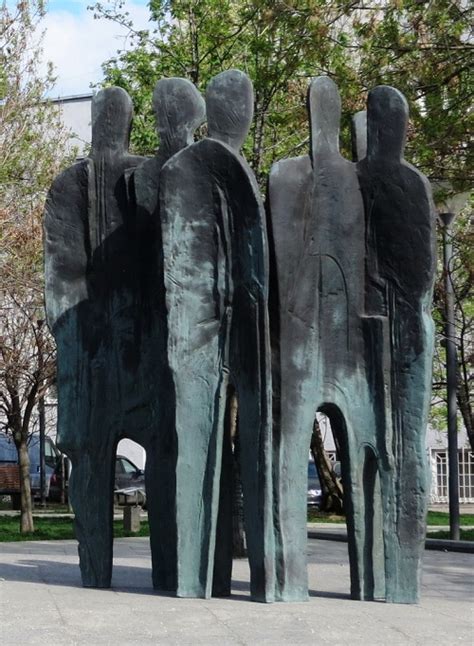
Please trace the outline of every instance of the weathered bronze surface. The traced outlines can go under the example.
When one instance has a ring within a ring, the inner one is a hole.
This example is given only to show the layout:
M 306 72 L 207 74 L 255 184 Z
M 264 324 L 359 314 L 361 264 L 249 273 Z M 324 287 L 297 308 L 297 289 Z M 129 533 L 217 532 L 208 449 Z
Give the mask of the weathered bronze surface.
M 367 145 L 363 126 L 364 115 L 357 116 L 355 149 L 359 155 L 368 154 L 356 165 L 342 158 L 339 152 L 340 99 L 335 84 L 325 76 L 312 81 L 308 99 L 311 127 L 311 156 L 285 160 L 272 166 L 269 185 L 269 215 L 274 254 L 271 270 L 270 318 L 272 324 L 274 409 L 273 424 L 277 570 L 277 599 L 298 601 L 307 597 L 306 566 L 306 507 L 305 470 L 313 421 L 317 411 L 327 414 L 340 445 L 351 568 L 352 598 L 412 602 L 418 598 L 420 565 L 426 512 L 428 468 L 424 445 L 431 377 L 432 327 L 429 309 L 434 272 L 434 214 L 427 181 L 402 159 L 407 113 L 405 98 L 391 87 L 377 87 L 369 94 Z
M 312 81 L 308 95 L 311 142 L 309 155 L 276 162 L 269 176 L 266 216 L 256 179 L 240 151 L 253 119 L 253 88 L 246 74 L 232 69 L 211 79 L 204 100 L 194 86 L 183 78 L 158 81 L 153 99 L 161 145 L 153 158 L 143 159 L 127 152 L 133 106 L 121 88 L 106 88 L 94 97 L 92 109 L 93 136 L 91 156 L 66 170 L 55 180 L 48 196 L 44 223 L 47 317 L 58 346 L 58 445 L 71 459 L 73 468 L 70 485 L 84 586 L 108 587 L 111 580 L 114 461 L 117 442 L 127 436 L 146 448 L 146 478 L 154 586 L 188 598 L 230 594 L 232 559 L 232 445 L 229 398 L 236 393 L 246 536 L 254 601 L 307 599 L 306 546 L 306 502 L 308 449 L 316 411 L 328 414 L 340 451 L 348 530 L 352 598 L 412 603 L 417 600 L 427 504 L 428 468 L 424 446 L 430 390 L 433 329 L 429 311 L 434 273 L 434 211 L 427 180 L 402 158 L 408 112 L 404 97 L 394 88 L 379 86 L 369 93 L 367 112 L 356 114 L 353 127 L 353 163 L 339 154 L 340 97 L 334 82 L 323 76 Z M 207 114 L 207 136 L 194 143 L 194 134 Z
M 269 600 L 273 597 L 273 546 L 271 491 L 271 395 L 270 352 L 267 301 L 268 267 L 264 208 L 254 176 L 239 151 L 250 127 L 253 111 L 253 94 L 251 82 L 242 72 L 231 70 L 215 76 L 206 90 L 206 104 L 209 136 L 175 155 L 164 167 L 161 174 L 161 204 L 164 268 L 168 322 L 168 355 L 175 391 L 178 449 L 176 502 L 178 559 L 178 596 L 207 596 L 211 595 L 214 554 L 216 550 L 221 567 L 215 574 L 214 593 L 230 593 L 231 556 L 231 508 L 229 504 L 220 513 L 220 543 L 216 546 L 224 423 L 228 387 L 231 383 L 238 395 L 242 478 L 248 551 L 251 569 L 251 591 L 254 599 Z

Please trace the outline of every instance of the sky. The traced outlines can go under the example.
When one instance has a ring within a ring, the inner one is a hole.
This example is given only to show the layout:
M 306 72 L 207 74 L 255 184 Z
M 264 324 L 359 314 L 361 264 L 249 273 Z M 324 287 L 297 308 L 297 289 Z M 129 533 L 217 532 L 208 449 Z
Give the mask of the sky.
M 94 20 L 92 12 L 87 10 L 87 5 L 94 5 L 94 0 L 48 0 L 47 13 L 41 25 L 45 33 L 43 43 L 43 63 L 46 68 L 46 60 L 53 63 L 57 80 L 55 88 L 49 93 L 50 97 L 67 96 L 91 92 L 91 83 L 95 83 L 102 78 L 101 64 L 112 56 L 127 43 L 126 30 L 108 20 Z M 136 28 L 145 29 L 148 25 L 149 11 L 147 7 L 148 0 L 125 0 L 125 10 L 129 12 Z M 107 4 L 107 0 L 103 0 L 103 4 Z

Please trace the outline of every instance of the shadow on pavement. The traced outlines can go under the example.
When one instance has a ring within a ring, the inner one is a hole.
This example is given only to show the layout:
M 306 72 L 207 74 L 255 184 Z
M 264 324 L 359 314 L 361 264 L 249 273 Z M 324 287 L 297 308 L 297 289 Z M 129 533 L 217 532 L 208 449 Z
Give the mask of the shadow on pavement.
M 79 567 L 76 563 L 31 559 L 22 559 L 13 564 L 0 564 L 0 580 L 30 583 L 43 583 L 47 585 L 87 589 L 82 586 Z M 162 597 L 176 597 L 170 592 L 154 590 L 151 581 L 151 568 L 114 564 L 113 568 L 112 587 L 101 589 L 106 591 L 145 595 L 152 595 Z M 230 597 L 219 597 L 222 599 L 250 601 L 249 581 L 232 580 L 232 592 Z
M 325 591 L 309 590 L 309 597 L 319 598 L 336 599 L 347 600 L 352 601 L 351 597 L 349 593 L 344 593 Z

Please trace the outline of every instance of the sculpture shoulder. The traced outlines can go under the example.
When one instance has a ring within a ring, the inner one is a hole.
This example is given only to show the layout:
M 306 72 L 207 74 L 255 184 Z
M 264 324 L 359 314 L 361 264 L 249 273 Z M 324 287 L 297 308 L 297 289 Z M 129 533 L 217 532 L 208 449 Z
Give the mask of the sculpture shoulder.
M 294 173 L 309 173 L 312 169 L 311 160 L 309 155 L 303 155 L 298 157 L 283 159 L 276 162 L 271 166 L 270 176 L 276 177 L 283 176 Z
M 202 159 L 195 148 L 199 144 L 192 144 L 173 155 L 162 167 L 159 176 L 159 203 L 161 222 L 165 226 L 172 222 L 178 213 L 189 215 L 195 212 L 196 205 L 206 199 L 208 195 L 208 188 L 203 180 L 203 166 Z
M 401 170 L 403 177 L 403 183 L 408 188 L 407 193 L 408 200 L 413 204 L 410 210 L 413 220 L 413 225 L 418 227 L 419 236 L 419 248 L 421 254 L 424 249 L 426 269 L 428 276 L 428 284 L 433 280 L 436 270 L 436 209 L 433 198 L 431 185 L 426 176 L 408 162 L 402 159 Z
M 250 170 L 243 160 L 232 148 L 221 142 L 210 138 L 206 138 L 183 149 L 171 157 L 162 167 L 160 178 L 160 183 L 170 181 L 176 174 L 180 177 L 186 176 L 187 181 L 183 183 L 184 188 L 195 180 L 202 182 L 205 177 L 211 177 L 219 182 L 238 172 L 249 177 Z
M 251 170 L 243 157 L 240 156 L 236 151 L 226 144 L 215 139 L 207 137 L 186 147 L 171 157 L 163 166 L 162 172 L 168 174 L 181 167 L 198 164 L 203 171 L 206 169 L 217 172 L 219 171 L 219 162 L 225 160 L 234 165 L 241 168 L 244 173 L 251 173 Z M 222 168 L 223 172 L 227 168 Z
M 308 155 L 279 161 L 272 166 L 269 177 L 268 188 L 268 194 L 270 210 L 274 217 L 277 213 L 281 211 L 287 214 L 288 210 L 293 211 L 310 189 L 310 183 L 312 175 L 312 167 L 310 158 Z
M 127 154 L 129 155 L 125 155 L 125 161 L 127 165 L 127 167 L 131 168 L 135 168 L 139 166 L 147 161 L 151 159 L 153 159 L 153 157 L 148 157 L 135 155 L 131 155 Z
M 435 210 L 431 187 L 426 177 L 408 162 L 403 160 L 388 165 L 372 163 L 367 164 L 364 171 L 366 188 L 370 190 L 370 186 L 378 186 L 377 192 L 387 213 L 398 211 L 404 219 L 410 220 L 414 226 L 432 226 L 435 218 Z
M 396 160 L 390 163 L 365 160 L 358 165 L 362 181 L 363 190 L 368 201 L 367 208 L 370 214 L 369 223 L 370 228 L 376 231 L 376 252 L 379 257 L 379 265 L 383 274 L 399 284 L 409 300 L 416 300 L 425 292 L 431 288 L 436 266 L 435 210 L 428 180 L 415 168 L 405 161 Z
M 58 219 L 63 220 L 77 220 L 77 214 L 82 212 L 85 214 L 88 203 L 88 195 L 89 179 L 91 174 L 92 162 L 90 159 L 85 159 L 67 168 L 58 175 L 53 182 L 46 198 L 45 211 L 45 224 L 46 228 Z
M 56 196 L 56 194 L 62 194 L 66 191 L 75 191 L 81 188 L 81 186 L 87 185 L 89 174 L 89 172 L 92 162 L 89 158 L 76 162 L 76 163 L 62 171 L 54 180 L 49 191 L 48 197 Z
M 426 210 L 429 211 L 431 216 L 435 217 L 435 208 L 432 193 L 431 185 L 426 176 L 410 163 L 403 159 L 401 163 L 401 170 L 404 179 L 407 184 L 413 187 L 413 194 L 417 196 L 419 200 L 423 201 L 425 204 Z
M 156 157 L 147 157 L 137 166 L 128 168 L 125 173 L 127 188 L 129 192 L 129 200 L 132 195 L 136 206 L 145 211 L 151 214 L 155 211 L 157 199 L 157 191 L 159 184 L 160 171 L 164 163 Z
M 161 166 L 157 157 L 153 156 L 154 157 L 148 157 L 142 158 L 141 162 L 135 166 L 130 166 L 130 170 L 133 174 L 135 181 L 143 179 L 153 178 L 157 172 L 159 173 Z
M 224 185 L 228 181 L 233 187 L 237 188 L 242 200 L 246 198 L 253 199 L 258 203 L 258 207 L 263 209 L 263 202 L 258 184 L 254 173 L 244 156 L 236 152 L 232 147 L 218 140 L 208 138 L 200 142 L 200 152 L 206 159 L 215 160 L 210 169 L 216 180 L 223 180 Z
M 312 173 L 312 167 L 310 157 L 307 155 L 281 160 L 272 165 L 269 177 L 269 186 L 270 194 L 280 191 L 284 191 L 291 188 L 296 190 L 305 185 Z

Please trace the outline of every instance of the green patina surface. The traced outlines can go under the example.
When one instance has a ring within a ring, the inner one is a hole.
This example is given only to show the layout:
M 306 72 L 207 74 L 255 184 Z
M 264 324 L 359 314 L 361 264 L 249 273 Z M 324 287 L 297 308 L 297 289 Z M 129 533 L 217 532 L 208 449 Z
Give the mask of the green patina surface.
M 206 95 L 208 138 L 193 144 L 193 133 L 204 117 L 203 100 L 190 83 L 178 78 L 159 82 L 154 97 L 162 145 L 155 158 L 144 161 L 127 153 L 132 102 L 123 90 L 108 87 L 93 100 L 91 157 L 59 175 L 49 194 L 45 216 L 46 300 L 48 321 L 58 345 L 59 444 L 73 463 L 70 490 L 84 586 L 109 587 L 112 569 L 114 456 L 119 439 L 131 437 L 147 449 L 146 479 L 149 508 L 154 585 L 189 598 L 230 593 L 232 531 L 230 462 L 229 393 L 236 392 L 245 518 L 253 600 L 302 600 L 308 597 L 306 558 L 306 502 L 308 446 L 316 412 L 328 415 L 340 450 L 346 506 L 352 598 L 411 603 L 418 600 L 428 492 L 428 469 L 424 441 L 430 392 L 433 327 L 429 312 L 434 271 L 434 212 L 426 179 L 402 160 L 408 109 L 403 98 L 394 88 L 378 87 L 369 94 L 366 139 L 363 116 L 357 116 L 357 165 L 342 158 L 338 149 L 340 101 L 335 84 L 326 77 L 314 80 L 308 94 L 311 140 L 310 155 L 276 163 L 269 180 L 268 241 L 262 200 L 253 174 L 239 152 L 252 121 L 253 93 L 248 77 L 233 69 L 212 79 Z

